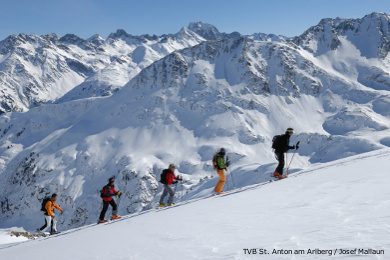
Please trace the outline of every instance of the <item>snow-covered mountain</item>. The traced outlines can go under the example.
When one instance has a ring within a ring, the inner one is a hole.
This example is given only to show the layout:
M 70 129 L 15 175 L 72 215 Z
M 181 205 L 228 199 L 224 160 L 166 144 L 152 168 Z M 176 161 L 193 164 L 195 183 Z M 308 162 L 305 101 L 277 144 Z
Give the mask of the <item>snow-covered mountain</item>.
M 105 39 L 97 34 L 85 40 L 73 34 L 62 35 L 50 34 L 42 36 L 21 34 L 17 35 L 12 35 L 0 42 L 0 82 L 1 86 L 0 101 L 0 113 L 15 111 L 20 112 L 47 102 L 65 102 L 71 100 L 99 96 L 108 96 L 116 92 L 143 69 L 155 61 L 174 51 L 196 45 L 206 40 L 218 40 L 230 38 L 240 38 L 240 34 L 236 32 L 228 34 L 219 32 L 213 25 L 198 22 L 189 24 L 188 28 L 184 27 L 176 34 L 157 36 L 144 35 L 134 36 L 121 29 L 111 34 Z M 258 40 L 271 40 L 284 39 L 283 37 L 269 36 L 261 33 L 250 36 Z
M 79 229 L 66 231 L 56 236 L 19 243 L 0 245 L 0 259 L 10 259 L 58 259 L 134 259 L 138 260 L 171 259 L 326 259 L 334 258 L 339 259 L 358 257 L 362 259 L 388 259 L 390 252 L 388 236 L 390 230 L 389 215 L 390 191 L 388 187 L 390 175 L 383 173 L 383 165 L 387 165 L 390 158 L 390 150 L 386 149 L 368 153 L 324 164 L 298 172 L 283 181 L 255 183 L 258 173 L 247 176 L 254 184 L 221 196 L 200 196 L 190 201 L 179 201 L 178 205 L 172 208 L 152 210 L 125 216 L 123 219 L 105 224 L 84 226 Z M 210 193 L 211 187 L 202 191 Z
M 57 103 L 63 102 L 76 99 L 86 98 L 94 96 L 107 96 L 116 92 L 143 69 L 174 51 L 193 46 L 206 40 L 184 26 L 177 34 L 159 36 L 148 36 L 150 35 L 134 36 L 128 34 L 123 30 L 119 30 L 115 33 L 110 34 L 105 43 L 99 46 L 105 49 L 106 53 L 110 53 L 110 61 L 104 68 L 88 78 L 82 83 L 64 95 Z
M 300 36 L 295 38 L 294 41 L 305 49 L 317 55 L 321 55 L 331 50 L 339 49 L 342 45 L 343 38 L 347 40 L 359 50 L 362 56 L 368 59 L 373 58 L 386 58 L 390 50 L 390 16 L 385 13 L 373 13 L 360 19 L 343 19 L 339 18 L 333 19 L 322 19 L 319 24 L 310 28 Z
M 177 34 L 158 36 L 133 36 L 120 29 L 115 33 L 110 34 L 106 40 L 99 35 L 95 35 L 85 40 L 73 34 L 68 34 L 62 37 L 54 34 L 42 36 L 21 34 L 17 36 L 11 35 L 0 43 L 0 81 L 1 85 L 0 102 L 0 112 L 23 111 L 46 102 L 55 101 L 61 98 L 60 102 L 94 96 L 107 96 L 115 92 L 146 66 L 174 51 L 195 45 L 206 40 L 185 27 Z
M 223 37 L 218 40 L 206 40 L 211 34 L 220 35 L 210 26 L 205 26 L 207 34 L 201 35 L 185 27 L 179 34 L 171 36 L 147 36 L 134 37 L 121 30 L 104 40 L 94 35 L 88 42 L 73 35 L 62 36 L 50 35 L 45 38 L 58 43 L 72 57 L 91 57 L 91 63 L 71 63 L 85 69 L 85 75 L 91 71 L 91 76 L 55 104 L 45 104 L 23 113 L 5 113 L 0 118 L 0 187 L 1 227 L 18 226 L 22 221 L 27 229 L 41 226 L 40 199 L 53 192 L 60 194 L 59 203 L 66 211 L 62 225 L 64 229 L 85 225 L 96 221 L 101 205 L 98 191 L 111 175 L 116 175 L 118 187 L 124 192 L 119 211 L 122 215 L 153 207 L 161 191 L 158 182 L 160 171 L 170 163 L 176 163 L 178 173 L 185 175 L 185 199 L 191 198 L 215 183 L 215 174 L 211 166 L 211 158 L 218 148 L 225 147 L 232 162 L 232 172 L 241 186 L 267 179 L 276 166 L 270 146 L 272 135 L 283 133 L 290 125 L 297 130 L 291 142 L 301 141 L 300 153 L 294 158 L 293 168 L 305 168 L 313 164 L 326 162 L 390 146 L 389 56 L 366 57 L 357 39 L 364 41 L 384 26 L 378 28 L 378 17 L 389 20 L 387 15 L 375 13 L 360 20 L 352 20 L 366 25 L 372 20 L 371 31 L 359 30 L 359 37 L 350 38 L 348 33 L 330 34 L 326 31 L 309 30 L 317 33 L 313 39 L 338 39 L 339 43 L 335 48 L 317 40 L 308 41 L 308 32 L 293 40 L 259 41 L 252 36 Z M 101 89 L 106 89 L 106 83 L 114 84 L 118 88 L 113 95 L 90 98 L 96 82 L 101 82 Z M 117 53 L 127 53 L 115 62 L 98 62 L 97 56 L 109 60 L 105 53 Z M 378 38 L 376 47 L 381 54 L 384 48 Z M 90 90 L 84 84 L 89 80 L 94 82 Z M 130 76 L 129 68 L 136 63 L 133 71 L 139 70 Z M 126 85 L 118 86 L 126 78 L 131 79 Z
M 68 47 L 60 42 L 61 38 L 57 35 L 53 34 L 40 37 L 35 35 L 21 35 L 11 35 L 0 43 L 0 66 L 1 70 L 0 79 L 1 88 L 0 99 L 0 110 L 2 113 L 12 111 L 26 111 L 29 107 L 38 105 L 48 100 L 54 100 L 62 96 L 75 86 L 81 83 L 88 74 L 97 69 L 96 64 L 91 63 L 87 64 L 76 57 L 77 53 L 72 52 Z M 59 42 L 57 46 L 52 42 Z

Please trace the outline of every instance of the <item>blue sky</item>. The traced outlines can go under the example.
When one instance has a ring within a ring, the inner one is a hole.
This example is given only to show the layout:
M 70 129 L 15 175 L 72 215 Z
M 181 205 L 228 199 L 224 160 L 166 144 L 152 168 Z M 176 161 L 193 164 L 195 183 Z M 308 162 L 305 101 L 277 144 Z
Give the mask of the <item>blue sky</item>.
M 235 31 L 245 34 L 250 34 L 258 32 L 294 36 L 299 35 L 311 26 L 315 25 L 323 18 L 360 18 L 367 14 L 374 12 L 384 12 L 390 14 L 390 5 L 389 0 L 235 0 L 196 0 L 189 1 L 183 0 L 43 0 L 1 0 L 0 17 L 0 41 L 12 34 L 22 33 L 43 35 L 49 33 L 55 33 L 62 35 L 73 33 L 83 38 L 87 38 L 97 33 L 106 38 L 112 32 L 122 28 L 132 35 L 151 34 L 159 35 L 178 32 L 183 26 L 188 26 L 189 22 L 201 21 L 216 26 L 219 31 L 229 33 Z

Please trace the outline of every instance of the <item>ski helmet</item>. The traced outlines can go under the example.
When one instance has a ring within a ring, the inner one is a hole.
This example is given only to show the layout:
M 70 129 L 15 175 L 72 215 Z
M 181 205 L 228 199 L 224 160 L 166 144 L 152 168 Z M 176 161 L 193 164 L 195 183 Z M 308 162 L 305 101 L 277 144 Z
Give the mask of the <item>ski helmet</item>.
M 288 129 L 287 127 L 286 133 L 294 133 L 294 129 L 290 127 Z

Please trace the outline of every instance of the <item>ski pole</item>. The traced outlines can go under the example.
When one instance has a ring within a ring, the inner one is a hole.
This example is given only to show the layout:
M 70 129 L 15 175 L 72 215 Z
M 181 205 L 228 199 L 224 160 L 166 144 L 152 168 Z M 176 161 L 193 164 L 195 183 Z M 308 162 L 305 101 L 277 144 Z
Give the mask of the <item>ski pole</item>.
M 180 193 L 178 197 L 178 200 L 181 200 L 183 196 L 183 184 L 181 179 L 180 181 Z
M 232 184 L 233 188 L 231 189 L 235 189 L 236 187 L 234 181 L 233 175 L 231 171 L 230 170 L 231 181 L 232 179 Z M 230 162 L 228 156 L 227 157 L 227 162 L 230 166 Z M 228 167 L 226 167 L 226 171 L 228 171 Z
M 299 146 L 300 141 L 298 141 L 295 147 L 295 149 L 293 155 L 289 164 L 288 163 L 287 172 L 287 176 L 288 174 L 288 170 L 292 162 L 294 157 L 297 150 L 297 146 Z M 286 162 L 287 160 L 287 152 L 286 154 Z
M 228 169 L 226 167 L 225 178 L 225 184 L 227 188 L 228 189 L 229 189 L 229 185 L 230 181 L 229 183 L 227 176 Z
M 57 231 L 59 231 L 59 227 L 63 222 L 63 212 L 66 210 L 63 210 L 60 215 L 59 225 L 58 226 Z
M 119 210 L 120 200 L 121 202 L 121 197 L 119 196 L 118 195 L 117 203 L 117 207 Z
M 286 160 L 286 166 L 287 164 L 286 172 L 286 176 L 288 176 L 288 167 L 289 169 L 288 164 L 289 166 L 288 161 L 288 151 L 286 151 L 286 156 L 285 154 Z
M 122 190 L 119 185 L 118 183 L 118 189 L 120 193 L 120 195 L 118 195 L 117 204 L 117 212 L 119 212 L 119 207 L 121 199 L 122 193 L 122 191 L 120 190 Z M 115 179 L 115 176 L 114 177 Z
M 232 190 L 236 188 L 235 187 L 233 175 L 231 171 L 230 172 L 229 176 L 230 175 L 231 176 L 232 184 Z M 226 168 L 227 173 L 228 172 L 228 168 Z
M 184 196 L 183 191 L 183 181 L 181 181 L 180 185 L 181 183 L 181 198 Z
M 174 192 L 176 193 L 178 182 L 178 180 L 175 184 L 175 187 Z
M 178 200 L 179 198 L 179 197 L 176 192 L 177 188 L 178 180 L 175 184 L 174 195 L 175 196 L 176 196 Z

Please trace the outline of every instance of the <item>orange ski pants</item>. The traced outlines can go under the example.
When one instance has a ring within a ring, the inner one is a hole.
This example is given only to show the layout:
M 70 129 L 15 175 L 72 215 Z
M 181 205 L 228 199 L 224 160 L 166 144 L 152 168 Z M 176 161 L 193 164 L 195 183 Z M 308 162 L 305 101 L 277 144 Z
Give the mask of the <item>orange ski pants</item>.
M 225 174 L 225 170 L 223 169 L 217 169 L 217 172 L 219 176 L 219 180 L 217 184 L 214 189 L 215 192 L 221 192 L 223 189 L 224 184 L 225 186 L 226 179 Z

